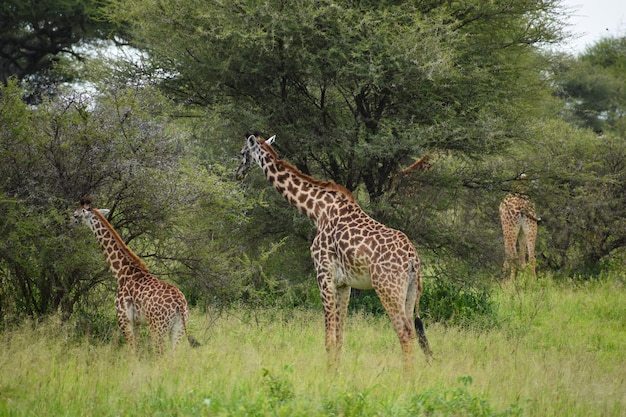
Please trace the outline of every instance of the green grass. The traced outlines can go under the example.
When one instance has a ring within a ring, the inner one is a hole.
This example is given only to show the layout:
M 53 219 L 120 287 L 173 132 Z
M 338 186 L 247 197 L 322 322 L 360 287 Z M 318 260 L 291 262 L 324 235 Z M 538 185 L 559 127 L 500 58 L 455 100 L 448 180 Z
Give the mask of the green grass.
M 19 416 L 322 416 L 624 416 L 626 412 L 626 294 L 618 279 L 581 285 L 555 283 L 541 280 L 526 280 L 494 293 L 500 325 L 494 329 L 473 329 L 429 324 L 426 330 L 436 359 L 428 366 L 421 351 L 416 352 L 416 366 L 412 374 L 403 373 L 399 345 L 387 318 L 353 314 L 349 318 L 341 367 L 334 373 L 326 369 L 322 312 L 294 310 L 232 311 L 220 315 L 192 312 L 191 331 L 204 345 L 196 350 L 182 344 L 176 354 L 153 358 L 145 338 L 136 358 L 128 357 L 125 345 L 76 338 L 73 331 L 54 318 L 39 324 L 28 323 L 0 335 L 0 415 Z

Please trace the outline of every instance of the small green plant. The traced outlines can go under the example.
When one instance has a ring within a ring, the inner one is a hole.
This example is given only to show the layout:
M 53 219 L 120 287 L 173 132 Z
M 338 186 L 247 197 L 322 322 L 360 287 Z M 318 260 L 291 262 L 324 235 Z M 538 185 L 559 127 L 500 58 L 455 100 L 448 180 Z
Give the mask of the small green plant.
M 386 312 L 374 290 L 354 290 L 353 288 L 352 292 L 349 307 L 350 312 L 360 312 L 377 316 L 382 316 L 386 315 Z
M 282 377 L 273 375 L 269 369 L 262 368 L 263 384 L 267 397 L 271 404 L 275 405 L 284 403 L 295 398 L 293 384 Z M 285 369 L 289 369 L 286 365 Z
M 485 287 L 474 287 L 440 279 L 432 279 L 425 288 L 420 307 L 422 315 L 436 322 L 452 325 L 458 325 L 479 328 L 490 328 L 496 326 L 498 322 L 496 306 L 492 298 L 490 290 Z
M 427 390 L 415 396 L 412 401 L 412 409 L 408 415 L 441 416 L 503 417 L 522 416 L 524 411 L 516 404 L 511 405 L 507 410 L 500 412 L 494 411 L 487 400 L 473 395 L 468 390 L 468 385 L 465 381 L 462 387 L 454 389 L 437 389 Z

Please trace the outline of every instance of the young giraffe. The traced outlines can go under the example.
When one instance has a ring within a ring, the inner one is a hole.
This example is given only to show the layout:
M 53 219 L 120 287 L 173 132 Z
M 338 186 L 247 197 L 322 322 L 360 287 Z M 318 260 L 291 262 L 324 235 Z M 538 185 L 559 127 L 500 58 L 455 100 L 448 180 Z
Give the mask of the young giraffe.
M 266 141 L 254 135 L 249 135 L 241 152 L 241 160 L 236 173 L 237 179 L 241 179 L 254 162 L 259 165 L 272 185 L 281 193 L 286 200 L 316 223 L 317 233 L 311 247 L 311 253 L 317 273 L 317 280 L 325 313 L 326 347 L 331 368 L 336 366 L 342 349 L 344 328 L 351 288 L 362 289 L 374 289 L 387 312 L 400 341 L 404 362 L 409 368 L 413 361 L 413 349 L 416 332 L 420 346 L 428 358 L 432 355 L 419 314 L 419 302 L 422 291 L 422 282 L 419 259 L 413 246 L 404 233 L 387 227 L 371 218 L 361 209 L 347 189 L 331 182 L 323 182 L 306 175 L 290 164 L 280 159 L 271 146 L 275 136 Z
M 530 266 L 532 275 L 536 277 L 536 262 L 534 252 L 537 233 L 537 224 L 539 220 L 536 214 L 534 203 L 530 200 L 529 196 L 522 192 L 520 184 L 516 184 L 514 192 L 507 194 L 501 203 L 499 207 L 500 216 L 504 239 L 505 251 L 505 258 L 503 267 L 504 275 L 508 273 L 510 279 L 514 279 L 516 274 L 516 268 L 518 263 L 523 268 L 526 264 L 526 257 L 528 254 L 528 262 Z M 522 173 L 517 179 L 524 180 L 527 176 Z
M 80 202 L 80 206 L 73 215 L 75 225 L 82 221 L 89 226 L 99 242 L 111 270 L 116 277 L 118 286 L 115 302 L 117 313 L 118 327 L 124 335 L 132 352 L 136 352 L 135 329 L 137 324 L 147 324 L 149 328 L 157 354 L 162 354 L 164 338 L 169 335 L 172 351 L 183 335 L 186 335 L 191 346 L 196 347 L 200 344 L 192 337 L 187 334 L 188 306 L 184 295 L 178 288 L 157 278 L 149 272 L 146 265 L 124 242 L 105 217 L 110 210 L 92 208 L 90 199 L 84 196 Z

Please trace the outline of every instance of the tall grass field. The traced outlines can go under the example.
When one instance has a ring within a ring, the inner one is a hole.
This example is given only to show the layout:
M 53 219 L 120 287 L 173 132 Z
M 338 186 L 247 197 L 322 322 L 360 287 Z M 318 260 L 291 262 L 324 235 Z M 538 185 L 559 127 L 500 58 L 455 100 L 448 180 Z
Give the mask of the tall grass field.
M 416 343 L 415 368 L 409 372 L 403 370 L 399 344 L 387 317 L 353 313 L 349 316 L 342 362 L 337 370 L 327 370 L 322 311 L 271 309 L 260 311 L 232 309 L 218 313 L 192 310 L 190 331 L 203 345 L 195 350 L 183 342 L 176 351 L 156 358 L 151 351 L 149 338 L 144 335 L 136 356 L 130 356 L 123 342 L 76 335 L 71 327 L 54 318 L 38 323 L 29 322 L 4 330 L 0 336 L 0 416 L 580 416 L 626 416 L 626 292 L 622 278 L 579 284 L 558 284 L 546 279 L 528 280 L 494 290 L 499 325 L 490 328 L 450 327 L 427 322 L 426 330 L 435 358 L 429 365 Z

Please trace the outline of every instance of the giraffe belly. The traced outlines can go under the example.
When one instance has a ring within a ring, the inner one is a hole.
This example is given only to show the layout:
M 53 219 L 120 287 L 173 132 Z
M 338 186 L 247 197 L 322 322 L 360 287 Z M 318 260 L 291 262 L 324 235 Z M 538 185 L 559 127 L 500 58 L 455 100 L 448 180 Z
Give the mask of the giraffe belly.
M 351 267 L 345 268 L 337 262 L 335 264 L 335 278 L 337 286 L 348 286 L 356 289 L 363 290 L 372 289 L 371 277 L 368 268 L 362 267 Z
M 136 307 L 133 303 L 129 303 L 126 309 L 126 313 L 131 322 L 138 324 L 146 324 L 147 323 L 145 312 L 141 309 Z

